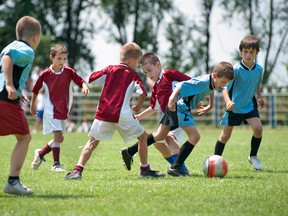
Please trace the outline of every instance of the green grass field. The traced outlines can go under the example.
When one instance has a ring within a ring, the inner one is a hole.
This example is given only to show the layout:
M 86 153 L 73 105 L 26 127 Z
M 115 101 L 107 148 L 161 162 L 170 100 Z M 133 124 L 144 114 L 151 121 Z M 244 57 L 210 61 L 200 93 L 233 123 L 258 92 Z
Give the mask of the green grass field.
M 287 129 L 272 130 L 265 127 L 262 145 L 258 155 L 263 164 L 264 169 L 262 172 L 253 170 L 247 159 L 250 149 L 251 130 L 244 127 L 235 129 L 223 155 L 228 162 L 228 173 L 223 180 L 205 178 L 202 171 L 202 163 L 207 156 L 213 153 L 215 143 L 221 129 L 212 129 L 200 127 L 201 140 L 186 161 L 191 177 L 178 178 L 167 176 L 162 179 L 143 179 L 139 177 L 139 159 L 137 154 L 134 158 L 134 163 L 131 171 L 126 171 L 122 164 L 119 149 L 125 146 L 119 135 L 115 134 L 112 141 L 102 142 L 94 152 L 87 164 L 83 173 L 83 179 L 79 181 L 68 181 L 64 178 L 67 173 L 56 173 L 49 170 L 52 164 L 52 154 L 46 156 L 47 163 L 42 163 L 38 171 L 32 171 L 30 165 L 33 159 L 33 153 L 36 148 L 40 148 L 52 137 L 39 134 L 33 135 L 29 150 L 21 175 L 21 179 L 23 183 L 34 190 L 34 196 L 24 197 L 4 194 L 3 190 L 9 171 L 10 155 L 15 143 L 15 138 L 11 136 L 0 138 L 1 149 L 0 160 L 1 165 L 0 215 L 5 216 L 11 215 L 15 216 L 22 215 L 36 216 L 57 215 L 148 215 L 222 215 L 242 215 L 277 215 L 281 216 L 288 215 L 288 170 L 286 162 L 288 154 L 287 142 L 288 138 Z M 86 134 L 69 133 L 65 135 L 65 140 L 61 148 L 61 162 L 68 171 L 72 170 L 78 159 L 83 146 L 88 138 Z M 156 149 L 150 145 L 149 150 L 149 161 L 152 168 L 165 172 L 169 166 Z

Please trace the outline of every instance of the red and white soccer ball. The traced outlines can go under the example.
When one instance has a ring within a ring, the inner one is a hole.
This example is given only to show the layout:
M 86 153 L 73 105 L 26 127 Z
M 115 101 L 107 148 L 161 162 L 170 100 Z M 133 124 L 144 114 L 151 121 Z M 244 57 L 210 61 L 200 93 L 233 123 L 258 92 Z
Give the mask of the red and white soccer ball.
M 222 157 L 218 155 L 211 155 L 205 159 L 203 163 L 202 168 L 204 175 L 210 178 L 214 177 L 218 177 L 222 178 L 227 174 L 228 170 L 228 165 L 225 159 Z

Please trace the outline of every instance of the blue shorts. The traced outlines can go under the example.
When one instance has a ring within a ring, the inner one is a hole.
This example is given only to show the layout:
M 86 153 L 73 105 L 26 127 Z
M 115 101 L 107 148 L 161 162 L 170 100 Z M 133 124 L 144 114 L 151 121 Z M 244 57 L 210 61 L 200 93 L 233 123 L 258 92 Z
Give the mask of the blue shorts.
M 38 110 L 37 113 L 36 117 L 37 115 L 37 118 L 43 119 L 43 116 L 44 110 Z
M 194 118 L 191 114 L 190 109 L 186 104 L 178 101 L 177 106 L 177 114 L 179 127 L 192 126 L 196 126 L 196 124 L 194 120 Z
M 253 118 L 255 117 L 260 118 L 260 116 L 258 110 L 259 109 L 255 109 L 251 111 L 251 112 L 243 114 L 234 113 L 231 111 L 225 111 L 224 115 L 223 116 L 221 121 L 220 122 L 221 125 L 226 126 L 238 126 L 242 124 L 242 123 L 247 124 L 246 118 L 247 119 Z

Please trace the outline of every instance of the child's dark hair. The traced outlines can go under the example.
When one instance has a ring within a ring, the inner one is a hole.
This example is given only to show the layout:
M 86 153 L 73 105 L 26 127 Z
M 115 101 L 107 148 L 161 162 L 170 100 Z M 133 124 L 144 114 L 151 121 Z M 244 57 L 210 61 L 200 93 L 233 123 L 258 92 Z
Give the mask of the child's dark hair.
M 228 62 L 223 61 L 219 63 L 214 67 L 213 72 L 217 74 L 217 77 L 222 78 L 220 77 L 224 77 L 230 80 L 233 80 L 234 76 L 234 69 L 232 64 Z
M 60 44 L 56 44 L 50 48 L 50 54 L 53 58 L 54 57 L 58 54 L 62 54 L 63 53 L 68 54 L 67 48 L 64 46 Z
M 257 52 L 261 51 L 260 50 L 259 40 L 256 36 L 250 35 L 242 39 L 239 46 L 239 50 L 242 51 L 242 49 L 247 48 L 245 49 L 249 48 L 256 49 Z
M 159 58 L 158 57 L 155 53 L 146 53 L 146 55 L 145 53 L 139 62 L 140 66 L 144 65 L 148 63 L 152 65 L 154 65 L 158 62 L 160 62 Z

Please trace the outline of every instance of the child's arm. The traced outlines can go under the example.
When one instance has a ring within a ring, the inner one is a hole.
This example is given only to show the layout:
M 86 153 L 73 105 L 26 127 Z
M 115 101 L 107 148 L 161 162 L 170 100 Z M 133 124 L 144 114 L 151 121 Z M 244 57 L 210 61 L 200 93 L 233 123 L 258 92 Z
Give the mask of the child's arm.
M 200 115 L 204 114 L 208 112 L 213 108 L 214 102 L 214 92 L 212 92 L 209 96 L 209 104 L 206 106 L 204 106 L 202 100 L 197 106 L 197 111 L 198 115 Z
M 18 98 L 18 94 L 16 89 L 15 88 L 13 84 L 13 63 L 12 58 L 8 55 L 4 55 L 1 60 L 2 60 L 2 69 L 3 71 L 6 84 L 6 89 L 8 93 L 8 99 L 12 100 L 16 100 Z
M 152 108 L 150 105 L 149 107 L 137 115 L 135 115 L 135 118 L 139 119 L 137 120 L 142 120 L 142 119 L 155 113 L 156 111 L 157 113 L 157 110 Z
M 30 112 L 32 116 L 36 116 L 37 112 L 35 107 L 37 107 L 35 105 L 38 94 L 32 93 L 32 96 L 30 104 Z
M 265 103 L 262 97 L 261 90 L 262 90 L 260 85 L 257 89 L 257 101 L 259 105 L 259 108 L 261 108 L 265 106 Z
M 146 97 L 146 93 L 141 93 L 143 94 L 139 95 L 138 99 L 138 103 L 137 104 L 132 106 L 132 110 L 135 112 L 139 112 L 140 111 L 142 106 L 144 102 Z
M 89 93 L 89 89 L 87 84 L 84 82 L 83 82 L 82 86 L 82 90 L 81 91 L 85 96 Z
M 224 100 L 226 104 L 226 109 L 227 111 L 231 111 L 234 110 L 234 102 L 232 101 L 231 100 L 229 96 L 228 90 L 227 89 L 223 89 L 222 93 L 223 95 Z
M 175 102 L 177 97 L 179 93 L 179 90 L 176 86 L 169 98 L 168 105 L 169 109 L 173 112 L 177 111 L 176 110 L 176 107 Z

